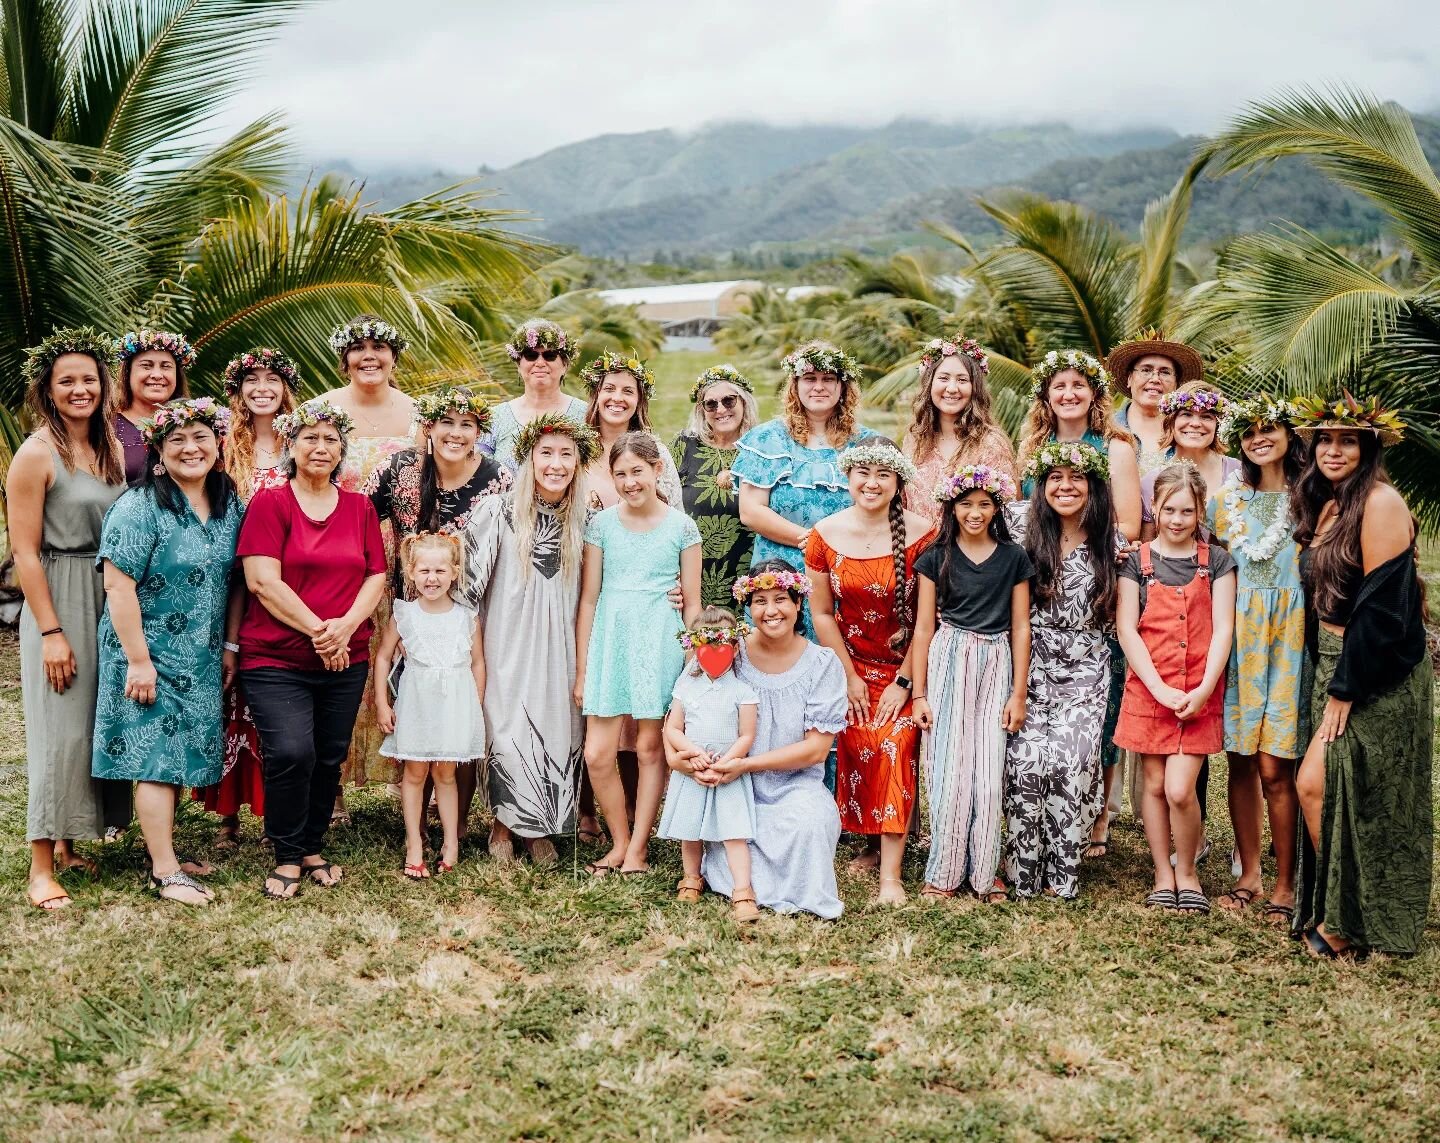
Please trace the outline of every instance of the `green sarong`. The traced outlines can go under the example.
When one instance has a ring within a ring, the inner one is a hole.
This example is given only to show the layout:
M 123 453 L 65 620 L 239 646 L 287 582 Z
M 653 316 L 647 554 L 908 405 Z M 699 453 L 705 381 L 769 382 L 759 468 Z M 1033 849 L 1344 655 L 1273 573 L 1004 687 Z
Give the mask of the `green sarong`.
M 1327 932 L 1363 948 L 1410 956 L 1417 950 L 1429 907 L 1432 873 L 1433 817 L 1431 786 L 1433 723 L 1433 670 L 1427 655 L 1403 682 L 1387 693 L 1352 708 L 1344 735 L 1326 747 L 1324 793 L 1318 853 L 1311 848 L 1303 821 L 1300 828 L 1301 878 L 1295 921 L 1298 932 L 1322 922 Z M 1310 700 L 1313 725 L 1319 727 L 1342 644 L 1341 638 L 1321 628 L 1318 633 L 1318 657 Z

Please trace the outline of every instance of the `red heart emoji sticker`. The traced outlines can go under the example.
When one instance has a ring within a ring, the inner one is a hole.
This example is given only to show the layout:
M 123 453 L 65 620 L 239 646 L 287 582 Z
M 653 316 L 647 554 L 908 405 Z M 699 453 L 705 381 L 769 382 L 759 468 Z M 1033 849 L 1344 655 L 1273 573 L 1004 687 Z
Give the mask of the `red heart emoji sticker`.
M 731 667 L 735 659 L 736 648 L 733 644 L 702 644 L 696 648 L 696 660 L 709 677 L 716 680 Z

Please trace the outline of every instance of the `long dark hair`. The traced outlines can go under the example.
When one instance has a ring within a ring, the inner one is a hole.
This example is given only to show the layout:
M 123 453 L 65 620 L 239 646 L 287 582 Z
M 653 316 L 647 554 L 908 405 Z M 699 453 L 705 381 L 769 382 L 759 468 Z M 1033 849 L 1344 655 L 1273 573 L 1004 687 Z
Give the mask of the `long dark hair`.
M 1319 470 L 1315 460 L 1316 449 L 1313 444 L 1305 468 L 1291 490 L 1291 508 L 1295 522 L 1295 539 L 1300 545 L 1311 549 L 1306 586 L 1308 598 L 1320 616 L 1333 614 L 1348 592 L 1347 588 L 1363 575 L 1361 538 L 1364 510 L 1370 493 L 1377 484 L 1390 484 L 1383 462 L 1380 439 L 1374 432 L 1363 429 L 1355 431 L 1361 454 L 1356 470 L 1336 485 Z M 1318 520 L 1326 504 L 1333 499 L 1337 503 L 1334 521 L 1321 543 L 1315 543 Z
M 1103 629 L 1114 622 L 1117 595 L 1116 530 L 1114 507 L 1108 483 L 1096 474 L 1085 474 L 1088 491 L 1087 503 L 1081 521 L 1094 580 L 1091 602 L 1093 620 Z M 1060 590 L 1062 520 L 1043 494 L 1048 473 L 1038 481 L 1030 504 L 1025 546 L 1035 568 L 1032 600 L 1037 603 L 1049 602 Z
M 949 578 L 948 573 L 953 554 L 957 547 L 960 529 L 954 508 L 959 499 L 968 494 L 969 490 L 960 497 L 943 503 L 939 534 L 934 542 L 941 548 L 943 555 L 937 583 L 937 600 L 943 608 Z M 1013 542 L 1002 501 L 987 492 L 997 509 L 988 529 L 989 537 L 998 544 L 1009 544 Z
M 152 445 L 147 450 L 144 477 L 141 486 L 149 490 L 158 505 L 180 517 L 188 505 L 188 500 L 161 463 L 159 451 Z M 217 459 L 205 479 L 205 492 L 213 518 L 223 518 L 229 510 L 232 498 L 236 497 L 235 483 L 224 469 L 222 457 L 217 453 Z M 221 442 L 217 436 L 217 445 Z
M 1287 448 L 1282 461 L 1282 471 L 1287 488 L 1293 488 L 1305 469 L 1310 452 L 1302 439 L 1290 426 L 1282 426 L 1286 428 L 1287 440 Z M 1253 462 L 1244 452 L 1243 438 L 1237 449 L 1243 481 L 1252 488 L 1258 488 L 1261 477 L 1260 467 Z
M 88 353 L 82 353 L 94 362 L 100 384 L 99 398 L 88 420 L 87 438 L 96 458 L 96 465 L 102 481 L 108 484 L 123 484 L 125 480 L 123 455 L 114 430 L 114 390 L 111 375 L 105 363 Z M 25 401 L 36 417 L 48 427 L 52 443 L 67 472 L 75 472 L 75 460 L 68 431 L 55 403 L 51 390 L 55 366 L 61 353 L 41 371 L 26 393 Z
M 798 569 L 782 558 L 772 557 L 752 565 L 747 574 L 753 576 L 769 572 L 783 572 L 796 573 Z M 798 607 L 794 633 L 802 633 L 804 622 L 804 608 L 805 596 L 793 588 L 787 588 L 786 592 Z M 751 600 L 747 597 L 744 603 L 744 609 L 748 612 Z

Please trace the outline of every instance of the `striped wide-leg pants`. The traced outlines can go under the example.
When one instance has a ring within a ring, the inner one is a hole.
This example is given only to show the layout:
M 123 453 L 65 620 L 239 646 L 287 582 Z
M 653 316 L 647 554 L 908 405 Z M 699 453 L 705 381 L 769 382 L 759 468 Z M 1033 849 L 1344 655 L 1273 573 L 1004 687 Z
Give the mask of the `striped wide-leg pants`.
M 978 894 L 991 889 L 1001 856 L 1001 816 L 1007 737 L 1002 725 L 1003 707 L 1013 685 L 1011 646 L 1008 632 L 988 635 L 941 625 L 929 649 L 927 690 L 935 722 L 925 741 L 927 791 L 930 815 L 931 849 L 925 877 L 927 884 L 951 891 L 967 881 Z

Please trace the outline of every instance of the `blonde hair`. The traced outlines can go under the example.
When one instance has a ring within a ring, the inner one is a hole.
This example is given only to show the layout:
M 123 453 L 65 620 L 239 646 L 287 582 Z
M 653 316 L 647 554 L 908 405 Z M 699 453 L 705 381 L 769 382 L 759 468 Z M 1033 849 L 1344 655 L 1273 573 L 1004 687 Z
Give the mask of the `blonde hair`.
M 1046 382 L 1042 391 L 1033 401 L 1022 430 L 1018 461 L 1021 470 L 1033 452 L 1057 437 L 1058 421 L 1050 403 L 1050 393 L 1055 379 L 1068 370 L 1060 370 Z M 1093 381 L 1081 374 L 1092 394 L 1092 402 L 1087 419 L 1087 430 L 1103 438 L 1106 443 L 1119 440 L 1129 444 L 1133 437 L 1112 422 L 1112 401 L 1107 389 L 1099 389 Z
M 756 425 L 759 420 L 758 406 L 754 394 L 723 378 L 716 378 L 699 390 L 694 401 L 689 423 L 685 432 L 707 445 L 714 447 L 714 440 L 703 407 L 706 392 L 715 385 L 723 383 L 732 385 L 739 395 L 742 414 L 739 432 L 742 436 Z
M 700 610 L 689 629 L 693 631 L 705 628 L 718 628 L 735 627 L 739 622 L 737 615 L 728 609 L 714 605 L 707 605 Z M 697 678 L 704 672 L 697 658 L 689 665 L 689 674 Z M 729 670 L 734 670 L 733 663 Z
M 1161 449 L 1173 448 L 1175 423 L 1181 411 L 1177 410 L 1164 416 L 1162 423 L 1162 431 L 1159 442 Z M 1222 395 L 1220 389 L 1213 384 L 1203 380 L 1192 380 L 1180 386 L 1174 391 L 1174 395 L 1202 392 L 1212 393 L 1218 396 Z M 1215 413 L 1203 413 L 1199 415 L 1212 416 L 1216 423 L 1216 429 L 1209 447 L 1211 451 L 1223 454 L 1228 453 L 1219 434 L 1219 411 Z
M 464 579 L 464 547 L 462 538 L 457 534 L 423 531 L 405 536 L 399 544 L 399 558 L 407 589 L 413 591 L 415 586 L 413 572 L 420 553 L 427 550 L 441 550 L 449 555 L 453 576 L 451 592 L 453 597 L 462 590 Z
M 1178 461 L 1167 465 L 1156 474 L 1152 495 L 1152 514 L 1158 522 L 1161 508 L 1175 493 L 1183 489 L 1191 493 L 1197 511 L 1197 535 L 1204 522 L 1203 514 L 1208 497 L 1207 485 L 1197 466 L 1189 461 Z
M 231 427 L 225 441 L 224 454 L 224 471 L 231 477 L 241 502 L 248 502 L 253 492 L 255 445 L 256 438 L 254 417 L 244 401 L 240 388 L 230 397 Z M 280 405 L 276 411 L 276 416 L 292 412 L 295 407 L 294 397 L 288 385 L 282 384 Z
M 860 401 L 859 388 L 843 377 L 840 381 L 840 398 L 826 422 L 825 431 L 829 447 L 841 448 L 854 436 Z M 797 443 L 808 446 L 810 430 L 806 412 L 799 395 L 799 378 L 792 376 L 788 383 L 783 402 L 783 418 L 787 432 Z
M 511 493 L 512 525 L 518 551 L 522 583 L 528 580 L 534 567 L 533 553 L 536 522 L 538 511 L 535 492 L 536 478 L 533 448 L 518 469 L 514 487 Z M 561 574 L 567 577 L 578 573 L 582 561 L 586 512 L 579 498 L 584 473 L 583 458 L 577 445 L 576 469 L 562 499 L 555 507 L 555 513 L 560 525 L 560 554 Z

